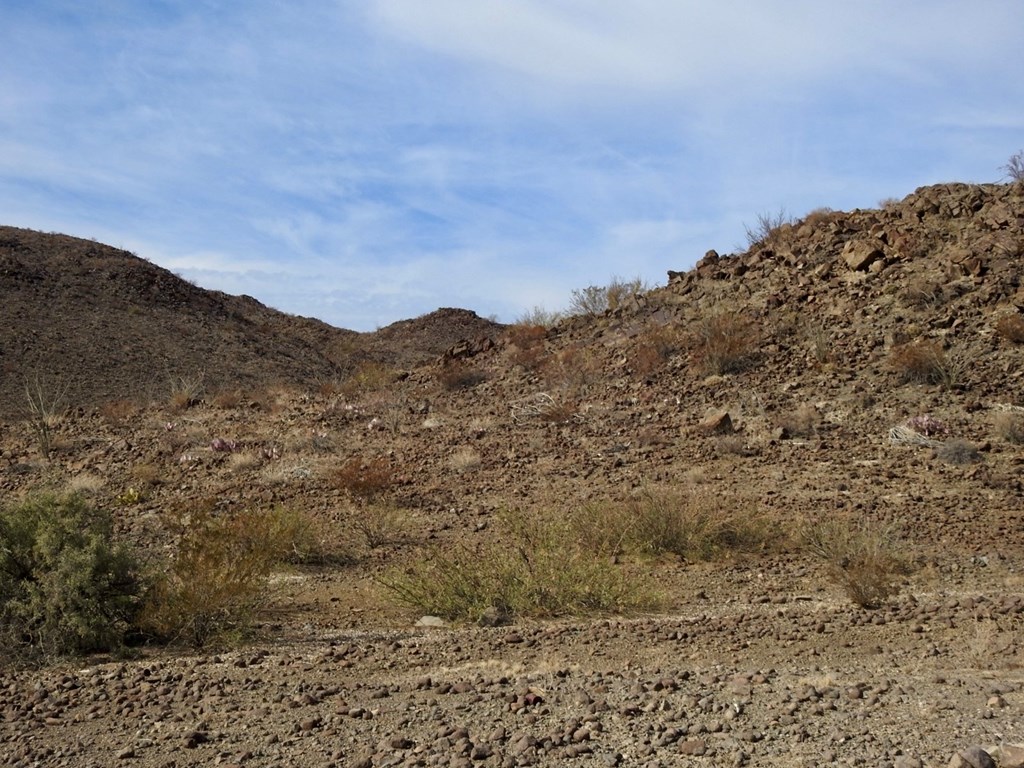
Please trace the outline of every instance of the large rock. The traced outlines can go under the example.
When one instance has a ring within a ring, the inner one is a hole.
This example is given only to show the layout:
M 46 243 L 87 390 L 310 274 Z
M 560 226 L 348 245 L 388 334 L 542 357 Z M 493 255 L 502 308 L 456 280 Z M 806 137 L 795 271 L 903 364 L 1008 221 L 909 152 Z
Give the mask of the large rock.
M 877 244 L 862 240 L 851 240 L 845 245 L 842 256 L 849 268 L 855 271 L 865 271 L 875 262 L 883 258 L 884 254 Z

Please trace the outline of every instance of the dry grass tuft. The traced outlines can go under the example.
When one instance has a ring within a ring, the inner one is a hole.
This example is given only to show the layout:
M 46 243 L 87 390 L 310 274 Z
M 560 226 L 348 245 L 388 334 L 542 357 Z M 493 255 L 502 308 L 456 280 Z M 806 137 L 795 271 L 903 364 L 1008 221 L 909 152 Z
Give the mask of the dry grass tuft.
M 394 473 L 392 468 L 384 458 L 363 459 L 357 456 L 348 460 L 334 471 L 333 480 L 335 487 L 347 493 L 353 500 L 361 502 L 372 502 L 387 492 L 394 483 Z
M 803 527 L 801 538 L 806 549 L 826 563 L 832 580 L 839 585 L 854 603 L 864 608 L 877 608 L 899 591 L 901 581 L 910 571 L 911 564 L 897 526 L 893 524 L 880 524 L 846 515 L 806 523 Z
M 1024 316 L 1019 314 L 1005 315 L 1001 316 L 995 323 L 995 329 L 998 334 L 1004 338 L 1014 343 L 1019 344 L 1024 343 Z
M 1024 409 L 1017 411 L 1006 411 L 998 413 L 995 420 L 995 428 L 996 434 L 1000 440 L 1016 445 L 1024 445 Z
M 691 344 L 697 363 L 708 373 L 718 375 L 742 371 L 751 365 L 755 360 L 760 341 L 760 335 L 750 319 L 737 311 L 716 311 L 701 318 L 692 334 Z
M 889 361 L 892 368 L 904 382 L 937 384 L 946 389 L 956 388 L 962 383 L 968 367 L 966 360 L 959 355 L 947 353 L 938 341 L 921 340 L 897 346 L 891 350 Z

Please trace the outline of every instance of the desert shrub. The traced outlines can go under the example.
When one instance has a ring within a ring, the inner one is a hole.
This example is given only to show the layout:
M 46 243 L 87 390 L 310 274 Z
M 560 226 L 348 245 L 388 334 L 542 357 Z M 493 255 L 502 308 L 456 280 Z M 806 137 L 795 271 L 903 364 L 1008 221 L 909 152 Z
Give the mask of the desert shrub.
M 471 389 L 488 380 L 489 375 L 486 371 L 469 365 L 462 361 L 454 361 L 442 367 L 438 375 L 438 379 L 444 388 L 451 391 Z
M 82 652 L 115 650 L 121 647 L 137 610 L 143 585 L 138 562 L 127 547 L 112 542 L 112 520 L 110 514 L 89 504 L 81 495 L 37 494 L 0 510 L 0 654 L 37 659 Z
M 641 278 L 637 277 L 630 280 L 625 280 L 616 277 L 606 286 L 592 285 L 582 289 L 574 289 L 571 293 L 568 311 L 570 315 L 583 316 L 594 316 L 603 314 L 608 311 L 614 310 L 621 306 L 631 297 L 648 291 L 649 287 Z
M 935 456 L 946 463 L 957 465 L 963 465 L 980 462 L 982 458 L 977 448 L 966 440 L 955 438 L 944 441 L 935 448 Z
M 784 208 L 780 208 L 778 212 L 773 214 L 767 212 L 758 214 L 756 222 L 753 226 L 744 225 L 748 249 L 754 249 L 770 247 L 777 247 L 780 243 L 786 228 L 792 224 L 792 219 L 787 213 Z
M 909 282 L 900 295 L 901 301 L 908 307 L 917 308 L 938 307 L 946 301 L 946 297 L 943 286 L 938 282 L 922 279 Z
M 556 311 L 550 311 L 540 306 L 536 306 L 517 317 L 512 327 L 513 329 L 517 326 L 531 328 L 538 328 L 546 329 L 557 325 L 564 317 L 564 313 Z
M 890 353 L 890 365 L 903 382 L 937 384 L 946 389 L 953 389 L 962 383 L 967 367 L 966 361 L 958 355 L 947 353 L 938 341 L 920 340 L 893 347 Z
M 53 448 L 53 430 L 65 410 L 66 385 L 47 382 L 39 374 L 25 380 L 25 418 L 35 438 L 41 454 L 45 459 L 49 459 Z
M 370 502 L 378 498 L 388 491 L 394 482 L 394 471 L 385 459 L 379 457 L 368 459 L 353 456 L 334 471 L 333 478 L 336 487 L 344 491 L 354 500 L 360 502 Z
M 1010 157 L 1007 163 L 1000 168 L 1005 172 L 1006 177 L 1012 181 L 1017 183 L 1024 182 L 1024 151 L 1019 151 Z
M 1024 444 L 1024 410 L 1020 411 L 1007 411 L 999 413 L 996 417 L 995 422 L 996 435 L 1002 440 L 1006 442 L 1018 445 Z
M 376 549 L 402 541 L 406 535 L 406 520 L 400 509 L 392 503 L 378 500 L 351 506 L 344 515 L 346 526 L 359 535 L 366 547 Z
M 544 377 L 550 389 L 566 392 L 577 392 L 597 382 L 603 374 L 601 362 L 592 349 L 571 345 L 548 357 L 544 366 Z
M 794 437 L 809 437 L 814 434 L 818 426 L 820 419 L 817 409 L 813 405 L 806 403 L 783 413 L 777 419 L 777 425 L 788 435 Z
M 185 410 L 202 402 L 205 375 L 201 372 L 190 376 L 172 376 L 170 380 L 170 392 L 169 405 L 176 410 Z
M 382 584 L 400 601 L 421 611 L 456 621 L 477 622 L 488 611 L 496 610 L 511 617 L 548 617 L 632 613 L 656 608 L 660 599 L 639 577 L 632 577 L 608 558 L 581 546 L 567 520 L 506 516 L 496 525 L 498 537 L 476 549 L 464 546 L 434 551 L 401 572 L 393 572 L 382 579 Z
M 450 457 L 448 464 L 454 470 L 461 473 L 477 469 L 482 465 L 482 458 L 479 452 L 468 446 L 462 446 L 454 451 Z
M 216 392 L 212 397 L 212 403 L 216 408 L 221 409 L 228 410 L 237 408 L 242 402 L 244 395 L 241 390 L 224 388 Z
M 134 403 L 129 400 L 123 399 L 116 399 L 105 403 L 100 406 L 99 411 L 101 417 L 110 424 L 114 426 L 120 426 L 124 424 L 129 420 L 137 413 L 138 409 Z
M 1004 338 L 1014 343 L 1020 344 L 1024 343 L 1024 316 L 1017 314 L 1003 315 L 995 322 L 995 329 L 998 334 Z
M 527 423 L 532 421 L 550 424 L 562 424 L 580 420 L 581 416 L 576 405 L 569 399 L 557 399 L 545 392 L 539 392 L 532 396 L 515 402 L 511 404 L 511 411 L 512 421 L 517 424 Z
M 629 365 L 635 375 L 642 376 L 649 376 L 659 369 L 675 354 L 682 348 L 682 340 L 678 331 L 667 326 L 661 325 L 654 325 L 647 328 L 641 333 L 637 337 L 629 357 Z
M 198 647 L 240 639 L 250 633 L 254 618 L 267 599 L 267 578 L 275 567 L 285 562 L 304 562 L 321 559 L 324 551 L 309 518 L 301 514 L 284 510 L 245 510 L 235 513 L 220 513 L 211 505 L 202 505 L 176 519 L 177 543 L 172 557 L 148 594 L 139 622 L 140 629 L 159 641 Z
M 830 577 L 856 605 L 867 608 L 876 608 L 898 592 L 902 578 L 909 572 L 911 563 L 896 525 L 875 523 L 865 519 L 844 515 L 815 521 L 803 526 L 801 538 L 806 549 L 826 563 Z
M 339 393 L 350 398 L 355 398 L 368 393 L 381 391 L 395 381 L 396 375 L 394 370 L 380 363 L 373 361 L 363 361 L 339 386 Z
M 759 343 L 759 335 L 750 319 L 736 311 L 716 311 L 701 317 L 692 333 L 692 346 L 696 360 L 709 374 L 724 374 L 742 371 L 754 362 Z

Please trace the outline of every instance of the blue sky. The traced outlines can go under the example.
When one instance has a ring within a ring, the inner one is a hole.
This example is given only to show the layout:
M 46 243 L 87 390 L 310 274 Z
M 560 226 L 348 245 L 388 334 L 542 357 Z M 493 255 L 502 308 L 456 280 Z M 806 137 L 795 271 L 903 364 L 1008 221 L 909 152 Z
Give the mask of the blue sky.
M 997 182 L 1010 155 L 1024 147 L 1024 3 L 1014 0 L 846 0 L 288 0 L 152 0 L 5 0 L 0 7 L 0 223 L 78 235 L 126 248 L 207 288 L 252 295 L 271 307 L 366 331 L 443 306 L 460 306 L 510 322 L 534 305 L 561 309 L 571 290 L 621 277 L 664 283 L 666 269 L 687 269 L 710 247 L 726 253 L 744 244 L 744 226 L 765 212 L 864 207 L 942 181 Z

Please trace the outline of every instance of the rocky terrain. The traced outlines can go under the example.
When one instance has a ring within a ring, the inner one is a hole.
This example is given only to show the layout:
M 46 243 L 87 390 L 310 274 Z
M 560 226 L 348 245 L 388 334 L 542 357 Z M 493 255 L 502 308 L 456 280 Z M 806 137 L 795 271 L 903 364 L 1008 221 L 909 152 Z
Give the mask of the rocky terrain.
M 762 231 L 744 254 L 708 254 L 689 272 L 670 272 L 667 284 L 598 314 L 571 318 L 549 329 L 497 325 L 453 309 L 361 336 L 275 313 L 248 300 L 207 293 L 128 255 L 68 238 L 4 228 L 0 251 L 5 328 L 24 328 L 1 340 L 8 419 L 1 431 L 0 487 L 9 499 L 37 487 L 73 487 L 117 511 L 119 535 L 157 555 L 169 546 L 171 512 L 212 502 L 224 511 L 270 506 L 303 510 L 341 538 L 367 527 L 338 471 L 351 464 L 379 467 L 392 516 L 380 541 L 355 535 L 345 564 L 300 565 L 274 578 L 254 642 L 205 652 L 143 647 L 131 660 L 96 657 L 0 671 L 0 763 L 27 766 L 667 765 L 991 765 L 1024 765 L 1024 651 L 1024 477 L 1022 360 L 1024 356 L 1024 187 L 952 184 L 924 188 L 875 210 L 822 211 Z M 858 608 L 829 575 L 828 566 L 796 543 L 709 560 L 664 558 L 620 564 L 649 578 L 666 597 L 657 614 L 540 620 L 519 617 L 504 627 L 440 622 L 395 601 L 379 578 L 434 552 L 494 542 L 504 513 L 565 516 L 589 504 L 623 502 L 648 488 L 676 488 L 715 510 L 756 509 L 792 531 L 842 516 L 894 527 L 912 568 L 897 593 L 876 609 Z M 17 413 L 20 389 L 9 381 L 37 368 L 49 374 L 77 371 L 68 409 L 56 424 L 49 460 Z M 146 332 L 91 356 L 59 317 L 103 318 L 132 311 Z M 149 353 L 181 361 L 173 376 L 203 380 L 184 401 Z M 130 263 L 129 274 L 160 277 L 159 300 L 118 271 Z M 49 276 L 74 273 L 74 292 Z M 216 352 L 221 379 L 202 364 Z M 63 308 L 48 326 L 46 306 Z

